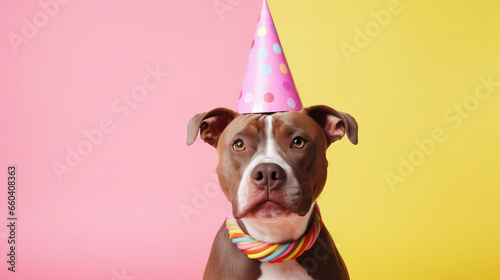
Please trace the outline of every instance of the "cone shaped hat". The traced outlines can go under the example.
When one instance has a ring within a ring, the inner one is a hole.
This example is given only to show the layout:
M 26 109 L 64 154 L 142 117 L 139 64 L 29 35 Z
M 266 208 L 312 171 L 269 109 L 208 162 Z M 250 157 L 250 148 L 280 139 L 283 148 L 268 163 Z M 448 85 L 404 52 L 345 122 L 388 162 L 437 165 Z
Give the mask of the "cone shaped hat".
M 260 16 L 254 36 L 241 90 L 237 109 L 240 114 L 253 113 L 267 113 L 297 110 L 302 110 L 302 104 L 298 94 L 281 44 L 271 15 L 266 0 L 263 3 Z

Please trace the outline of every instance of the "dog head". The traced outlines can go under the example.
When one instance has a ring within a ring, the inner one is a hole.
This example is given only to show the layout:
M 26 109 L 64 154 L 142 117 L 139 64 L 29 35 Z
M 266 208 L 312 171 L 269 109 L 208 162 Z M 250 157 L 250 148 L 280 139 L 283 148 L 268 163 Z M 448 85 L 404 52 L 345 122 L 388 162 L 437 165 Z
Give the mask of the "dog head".
M 234 217 L 239 218 L 251 218 L 263 220 L 283 219 L 291 215 L 305 216 L 322 191 L 327 177 L 327 167 L 326 150 L 332 143 L 341 139 L 346 135 L 352 144 L 358 144 L 358 125 L 353 117 L 326 106 L 312 106 L 299 111 L 292 111 L 267 114 L 239 114 L 227 108 L 217 108 L 207 112 L 195 115 L 188 124 L 187 144 L 191 145 L 200 133 L 201 139 L 217 149 L 219 158 L 217 172 L 222 190 L 232 204 Z

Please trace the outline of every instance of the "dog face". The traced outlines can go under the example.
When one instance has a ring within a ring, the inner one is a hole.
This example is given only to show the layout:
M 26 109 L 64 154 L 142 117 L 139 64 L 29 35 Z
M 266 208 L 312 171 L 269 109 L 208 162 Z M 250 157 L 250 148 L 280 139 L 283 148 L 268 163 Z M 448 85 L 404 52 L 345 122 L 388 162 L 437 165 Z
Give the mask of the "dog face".
M 187 145 L 193 144 L 199 132 L 203 140 L 217 149 L 219 158 L 217 172 L 222 190 L 233 206 L 233 213 L 236 218 L 252 218 L 263 220 L 283 219 L 291 215 L 305 216 L 310 209 L 313 202 L 317 199 L 324 187 L 327 175 L 327 166 L 326 151 L 330 144 L 342 138 L 346 133 L 353 144 L 357 144 L 357 123 L 353 117 L 326 106 L 314 106 L 298 111 L 281 112 L 270 114 L 249 114 L 241 115 L 224 107 L 194 116 L 189 123 Z

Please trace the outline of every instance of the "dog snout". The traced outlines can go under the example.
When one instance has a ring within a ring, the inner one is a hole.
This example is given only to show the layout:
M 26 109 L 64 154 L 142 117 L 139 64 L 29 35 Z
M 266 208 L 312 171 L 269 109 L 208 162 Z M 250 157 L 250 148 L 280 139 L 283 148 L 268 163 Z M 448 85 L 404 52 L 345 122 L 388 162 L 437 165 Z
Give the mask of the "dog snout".
M 266 188 L 270 190 L 278 188 L 286 179 L 286 172 L 282 167 L 277 164 L 271 163 L 259 163 L 253 170 L 251 174 L 252 181 L 257 187 L 265 189 Z

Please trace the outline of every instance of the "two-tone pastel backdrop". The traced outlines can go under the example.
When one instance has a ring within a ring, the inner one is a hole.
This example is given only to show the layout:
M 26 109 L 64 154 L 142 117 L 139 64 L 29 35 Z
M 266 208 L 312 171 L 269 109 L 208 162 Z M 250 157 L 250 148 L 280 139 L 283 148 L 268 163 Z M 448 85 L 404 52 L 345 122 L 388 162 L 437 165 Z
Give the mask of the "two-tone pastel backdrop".
M 217 161 L 215 150 L 200 141 L 185 147 L 186 125 L 191 116 L 218 106 L 235 108 L 261 2 L 252 0 L 138 1 L 62 1 L 36 0 L 23 1 L 3 0 L 0 4 L 0 279 L 200 279 L 215 232 L 223 221 L 228 204 L 215 186 L 213 173 Z M 500 4 L 496 1 L 326 1 L 300 1 L 268 0 L 291 69 L 304 105 L 326 104 L 355 115 L 360 125 L 360 145 L 354 146 L 347 141 L 335 143 L 329 151 L 330 168 L 327 186 L 319 201 L 327 224 L 349 269 L 352 279 L 434 279 L 438 280 L 499 279 L 500 240 L 500 198 L 498 170 L 500 163 L 500 67 Z M 17 169 L 17 273 L 7 272 L 7 166 L 14 164 Z M 54 171 L 55 162 L 65 165 L 69 147 L 87 154 L 80 160 L 69 155 L 71 164 L 59 180 Z M 101 126 L 106 132 L 89 146 L 82 131 L 93 132 Z

